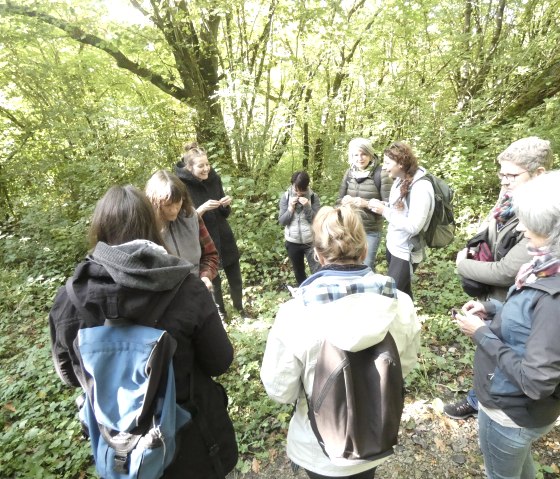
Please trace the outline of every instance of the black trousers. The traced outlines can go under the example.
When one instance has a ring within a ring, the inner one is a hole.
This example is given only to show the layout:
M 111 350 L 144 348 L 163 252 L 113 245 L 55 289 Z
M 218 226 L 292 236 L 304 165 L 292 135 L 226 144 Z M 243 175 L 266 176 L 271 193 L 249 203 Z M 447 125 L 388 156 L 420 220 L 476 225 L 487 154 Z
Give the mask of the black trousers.
M 376 467 L 368 470 L 354 475 L 344 476 L 336 476 L 336 479 L 374 479 L 375 475 Z M 331 476 L 325 476 L 314 473 L 310 471 L 306 470 L 306 472 L 310 479 L 332 479 Z
M 314 258 L 314 252 L 311 244 L 301 244 L 285 241 L 285 245 L 289 258 L 291 262 L 295 277 L 298 287 L 307 277 L 305 266 L 305 259 L 306 259 L 312 274 L 317 270 L 319 266 L 317 262 Z
M 388 264 L 388 270 L 387 275 L 391 277 L 395 280 L 397 289 L 406 293 L 413 299 L 412 288 L 411 284 L 412 278 L 412 274 L 417 265 L 410 262 L 391 255 L 387 249 L 386 256 Z
M 234 308 L 239 311 L 243 310 L 242 291 L 242 280 L 239 260 L 229 265 L 223 267 L 223 271 L 224 271 L 228 281 L 230 294 Z M 226 310 L 225 309 L 222 291 L 221 278 L 221 274 L 220 272 L 212 282 L 214 289 L 214 295 L 216 303 L 220 312 L 225 314 Z

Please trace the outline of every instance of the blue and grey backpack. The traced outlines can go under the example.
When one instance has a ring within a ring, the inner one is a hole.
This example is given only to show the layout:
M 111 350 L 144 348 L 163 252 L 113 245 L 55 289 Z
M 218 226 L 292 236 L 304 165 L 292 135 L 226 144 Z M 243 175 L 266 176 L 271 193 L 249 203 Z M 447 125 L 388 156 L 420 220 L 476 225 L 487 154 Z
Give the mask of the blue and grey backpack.
M 156 479 L 162 476 L 166 467 L 172 462 L 175 453 L 177 432 L 192 421 L 191 413 L 176 403 L 175 382 L 172 360 L 176 347 L 176 341 L 164 330 L 138 325 L 124 319 L 105 319 L 105 325 L 81 329 L 75 341 L 76 349 L 79 353 L 82 375 L 79 379 L 85 394 L 85 400 L 79 415 L 90 439 L 97 472 L 103 479 Z M 92 317 L 90 313 L 80 305 L 72 286 L 72 278 L 65 284 L 69 298 L 82 314 Z

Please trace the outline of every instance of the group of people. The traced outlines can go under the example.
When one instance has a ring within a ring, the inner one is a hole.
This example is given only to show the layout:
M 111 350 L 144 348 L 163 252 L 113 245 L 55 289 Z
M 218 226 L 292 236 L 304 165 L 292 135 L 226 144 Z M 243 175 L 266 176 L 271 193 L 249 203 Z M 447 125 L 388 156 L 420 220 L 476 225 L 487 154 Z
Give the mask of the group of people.
M 537 476 L 531 453 L 532 443 L 550 430 L 560 414 L 560 201 L 560 171 L 548 172 L 552 167 L 553 155 L 550 142 L 536 137 L 528 137 L 514 142 L 498 156 L 500 191 L 496 204 L 480 228 L 486 249 L 485 253 L 466 248 L 457 253 L 456 266 L 465 291 L 474 298 L 453 313 L 456 325 L 476 343 L 474 370 L 474 387 L 461 401 L 445 405 L 443 413 L 456 420 L 478 415 L 480 444 L 488 479 L 531 479 Z M 394 280 L 402 302 L 404 297 L 412 298 L 411 275 L 424 255 L 422 235 L 434 211 L 434 190 L 428 181 L 417 181 L 426 173 L 407 144 L 398 142 L 385 149 L 381 166 L 368 140 L 354 139 L 349 146 L 350 168 L 346 171 L 339 192 L 339 207 L 328 210 L 332 221 L 325 227 L 326 212 L 319 210 L 313 222 L 307 220 L 314 231 L 308 246 L 322 267 L 318 270 L 310 263 L 312 276 L 302 282 L 293 299 L 281 307 L 269 336 L 261 373 L 266 390 L 272 398 L 285 403 L 297 401 L 296 411 L 290 423 L 287 452 L 292 461 L 305 469 L 310 478 L 343 477 L 359 479 L 373 478 L 379 461 L 365 463 L 331 463 L 318 446 L 308 419 L 306 398 L 311 394 L 318 345 L 327 338 L 343 341 L 349 329 L 359 338 L 374 333 L 383 321 L 385 310 L 375 303 L 376 294 L 351 301 L 351 294 L 365 291 L 365 278 L 372 274 L 382 228 L 381 217 L 388 221 L 386 240 L 389 280 Z M 357 239 L 348 219 L 347 205 L 361 215 L 365 236 L 366 253 L 349 255 L 340 245 Z M 326 235 L 340 254 L 333 259 L 322 254 Z M 339 316 L 339 330 L 324 330 L 331 314 Z M 360 328 L 362 315 L 372 318 L 365 331 Z M 409 344 L 407 353 L 415 355 L 417 351 Z M 396 314 L 394 324 L 403 324 Z
M 411 277 L 425 250 L 421 237 L 434 209 L 434 191 L 429 181 L 418 181 L 425 173 L 409 145 L 397 141 L 386 149 L 381 162 L 368 140 L 359 138 L 349 143 L 349 167 L 342 181 L 336 206 L 321 206 L 318 195 L 310 189 L 310 177 L 304 170 L 293 173 L 290 187 L 280 196 L 279 217 L 298 286 L 291 299 L 281 306 L 269 334 L 261 368 L 261 379 L 269 396 L 282 403 L 297 403 L 288 429 L 287 452 L 292 462 L 305 470 L 310 479 L 337 478 L 371 479 L 386 456 L 373 461 L 331 460 L 324 454 L 310 425 L 307 400 L 311 395 L 319 347 L 326 339 L 348 351 L 361 351 L 381 341 L 390 332 L 400 355 L 403 377 L 414 368 L 419 350 L 419 323 L 412 301 Z M 232 199 L 224 193 L 220 178 L 210 166 L 205 151 L 196 144 L 188 145 L 174 173 L 160 169 L 146 182 L 145 193 L 131 186 L 112 187 L 96 205 L 90 229 L 91 253 L 77 268 L 71 280 L 82 307 L 99 320 L 94 324 L 82 316 L 69 299 L 64 287 L 59 290 L 49 317 L 54 363 L 59 376 L 69 385 L 77 386 L 80 365 L 74 341 L 80 329 L 103 324 L 108 307 L 107 296 L 118 297 L 118 313 L 134 322 L 166 329 L 179 343 L 173 360 L 179 404 L 189 397 L 190 378 L 196 378 L 196 399 L 216 438 L 224 472 L 232 470 L 237 460 L 237 442 L 227 410 L 227 394 L 212 378 L 225 372 L 233 361 L 233 348 L 222 323 L 225 316 L 219 273 L 220 266 L 227 276 L 235 309 L 243 311 L 239 252 L 227 220 Z M 469 300 L 455 316 L 456 325 L 476 343 L 474 388 L 463 402 L 447 405 L 444 412 L 454 418 L 465 418 L 478 413 L 480 443 L 488 478 L 535 478 L 530 445 L 551 429 L 560 412 L 560 220 L 560 172 L 545 173 L 553 166 L 550 142 L 533 137 L 516 141 L 499 156 L 501 188 L 499 199 L 485 226 L 493 258 L 482 261 L 470 257 L 471 251 L 461 251 L 456 258 L 459 275 L 489 285 L 487 297 Z M 178 453 L 163 477 L 211 478 L 215 476 L 198 429 L 181 430 Z M 385 220 L 388 275 L 375 273 L 375 261 Z M 523 233 L 514 239 L 506 233 L 515 229 Z M 510 243 L 506 251 L 499 244 L 505 236 Z M 305 257 L 312 274 L 307 278 L 304 261 Z M 166 313 L 155 317 L 155 309 Z
M 363 263 L 375 271 L 375 263 L 384 228 L 384 219 L 388 223 L 386 241 L 386 253 L 388 265 L 388 275 L 395 280 L 397 288 L 412 297 L 412 273 L 424 257 L 424 246 L 421 233 L 428 225 L 434 210 L 434 189 L 429 181 L 418 181 L 427 171 L 419 165 L 417 158 L 410 146 L 401 142 L 392 143 L 384 152 L 382 163 L 375 152 L 372 143 L 364 138 L 356 138 L 350 141 L 348 148 L 348 159 L 349 167 L 344 174 L 339 190 L 337 205 L 354 207 L 360 214 L 366 234 L 367 249 Z M 285 244 L 298 287 L 306 278 L 304 258 L 307 258 L 310 273 L 315 273 L 318 267 L 313 250 L 311 227 L 314 217 L 321 206 L 319 196 L 309 188 L 309 174 L 303 170 L 292 174 L 291 185 L 281 197 L 279 204 L 279 223 L 284 226 Z

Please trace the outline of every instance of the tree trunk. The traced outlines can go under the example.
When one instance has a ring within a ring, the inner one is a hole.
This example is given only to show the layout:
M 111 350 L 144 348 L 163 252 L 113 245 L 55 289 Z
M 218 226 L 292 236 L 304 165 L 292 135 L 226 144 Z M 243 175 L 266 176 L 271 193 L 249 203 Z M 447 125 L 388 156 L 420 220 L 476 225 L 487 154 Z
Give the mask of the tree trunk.
M 498 120 L 498 125 L 507 121 L 526 114 L 529 110 L 542 104 L 545 100 L 554 96 L 560 92 L 560 58 L 557 58 L 550 66 L 543 70 L 536 78 L 532 79 L 529 85 L 525 88 L 518 89 L 523 93 L 512 103 L 506 107 Z

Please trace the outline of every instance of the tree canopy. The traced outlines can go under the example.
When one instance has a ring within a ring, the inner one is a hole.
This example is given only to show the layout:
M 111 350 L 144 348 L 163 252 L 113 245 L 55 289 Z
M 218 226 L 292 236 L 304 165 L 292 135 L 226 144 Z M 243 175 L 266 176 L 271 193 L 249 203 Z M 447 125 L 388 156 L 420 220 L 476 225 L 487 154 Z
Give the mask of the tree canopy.
M 220 172 L 226 190 L 234 199 L 230 222 L 237 236 L 247 303 L 260 319 L 253 324 L 234 324 L 228 331 L 236 346 L 236 361 L 226 381 L 245 469 L 253 457 L 264 458 L 283 439 L 290 412 L 266 401 L 258 376 L 260 356 L 269 324 L 291 278 L 277 216 L 278 198 L 295 170 L 308 169 L 322 204 L 333 204 L 347 161 L 347 144 L 352 137 L 370 137 L 378 154 L 395 139 L 411 143 L 422 164 L 454 186 L 459 235 L 450 247 L 432 253 L 417 271 L 417 307 L 429 318 L 423 332 L 422 363 L 411 379 L 411 389 L 430 395 L 441 394 L 441 387 L 467 388 L 473 347 L 459 340 L 449 325 L 447 309 L 465 299 L 457 281 L 453 260 L 466 235 L 487 212 L 499 189 L 494 159 L 511 141 L 533 134 L 550 140 L 558 158 L 560 131 L 560 3 L 556 0 L 457 0 L 412 2 L 405 0 L 0 0 L 0 291 L 0 358 L 0 438 L 3 454 L 0 475 L 28 477 L 88 477 L 89 452 L 75 423 L 72 393 L 55 381 L 50 358 L 46 318 L 56 290 L 87 252 L 84 236 L 93 207 L 110 185 L 131 183 L 141 188 L 156 169 L 172 169 L 185 143 L 196 140 L 208 150 L 210 163 Z

